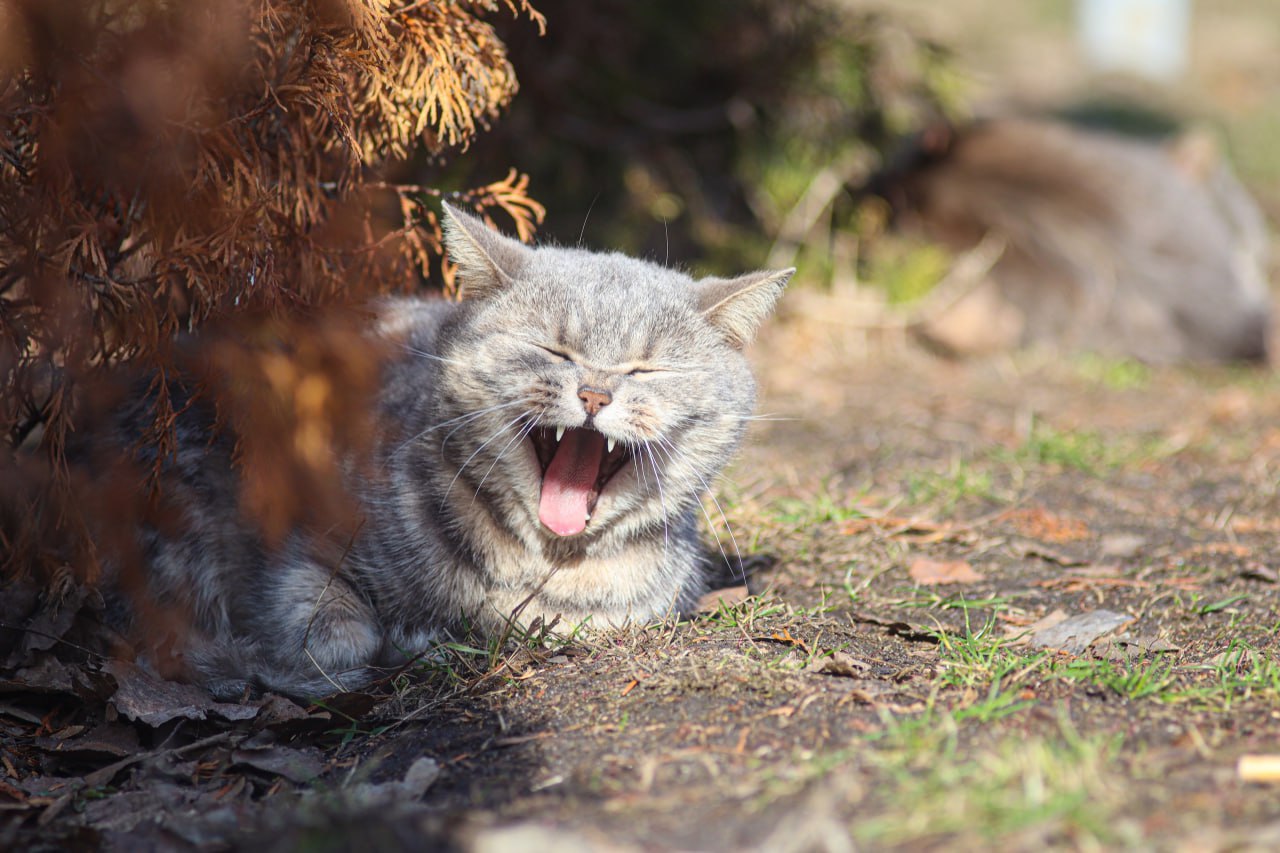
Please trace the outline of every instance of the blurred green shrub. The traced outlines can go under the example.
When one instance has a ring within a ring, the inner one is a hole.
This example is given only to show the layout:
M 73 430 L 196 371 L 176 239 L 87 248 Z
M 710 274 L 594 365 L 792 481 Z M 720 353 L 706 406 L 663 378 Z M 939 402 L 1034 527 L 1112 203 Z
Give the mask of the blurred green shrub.
M 879 165 L 883 152 L 901 136 L 960 109 L 961 86 L 944 49 L 914 37 L 887 17 L 820 0 L 598 0 L 592 3 L 550 0 L 539 4 L 549 23 L 543 38 L 525 22 L 511 22 L 502 34 L 522 85 L 507 114 L 441 177 L 430 163 L 431 182 L 462 186 L 511 163 L 532 177 L 530 189 L 548 208 L 546 232 L 568 242 L 581 233 L 588 244 L 614 246 L 656 258 L 721 268 L 765 263 L 772 242 L 819 175 L 836 186 L 817 226 L 857 229 L 847 188 Z

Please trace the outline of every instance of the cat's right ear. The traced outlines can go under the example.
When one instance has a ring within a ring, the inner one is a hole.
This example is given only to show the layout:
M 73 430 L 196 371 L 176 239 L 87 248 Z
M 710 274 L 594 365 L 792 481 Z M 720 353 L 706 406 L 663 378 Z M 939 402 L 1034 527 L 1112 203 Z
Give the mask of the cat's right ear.
M 443 221 L 444 242 L 450 258 L 457 267 L 458 290 L 462 299 L 481 298 L 509 286 L 528 262 L 533 250 L 516 240 L 509 238 L 490 228 L 479 218 L 461 211 L 446 203 L 441 204 L 445 215 Z
M 703 316 L 715 328 L 719 330 L 733 347 L 741 350 L 753 338 L 758 327 L 770 312 L 786 284 L 796 270 L 791 268 L 783 270 L 753 272 L 731 279 L 705 278 L 697 282 L 697 298 Z

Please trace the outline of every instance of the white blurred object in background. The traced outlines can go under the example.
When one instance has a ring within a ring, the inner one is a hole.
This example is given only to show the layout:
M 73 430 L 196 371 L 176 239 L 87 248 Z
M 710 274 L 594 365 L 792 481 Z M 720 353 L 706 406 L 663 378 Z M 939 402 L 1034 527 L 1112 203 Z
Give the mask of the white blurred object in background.
M 1185 70 L 1187 64 L 1190 9 L 1191 0 L 1077 0 L 1079 36 L 1086 61 L 1096 70 L 1107 72 L 1126 72 L 1157 81 L 1172 81 Z

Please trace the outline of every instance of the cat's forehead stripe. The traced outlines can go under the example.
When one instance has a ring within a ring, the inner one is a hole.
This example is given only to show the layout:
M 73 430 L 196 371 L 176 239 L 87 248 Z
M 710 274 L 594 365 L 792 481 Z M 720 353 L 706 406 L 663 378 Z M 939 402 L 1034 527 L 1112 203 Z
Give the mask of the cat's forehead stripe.
M 653 357 L 657 337 L 663 332 L 658 324 L 651 317 L 639 318 L 628 315 L 627 302 L 603 309 L 582 305 L 564 305 L 559 315 L 551 319 L 556 332 L 554 343 L 580 357 L 574 359 L 601 365 L 631 363 L 646 360 Z

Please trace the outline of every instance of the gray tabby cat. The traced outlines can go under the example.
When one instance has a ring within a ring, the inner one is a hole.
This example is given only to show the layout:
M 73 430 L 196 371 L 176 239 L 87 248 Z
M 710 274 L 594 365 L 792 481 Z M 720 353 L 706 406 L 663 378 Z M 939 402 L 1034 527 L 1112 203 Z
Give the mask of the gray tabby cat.
M 704 589 L 698 527 L 701 497 L 737 449 L 754 406 L 755 385 L 742 352 L 794 271 L 752 273 L 734 279 L 695 279 L 631 257 L 558 247 L 529 248 L 446 206 L 446 244 L 457 267 L 462 300 L 400 299 L 382 305 L 376 333 L 397 344 L 399 355 L 385 368 L 379 409 L 382 431 L 371 474 L 353 476 L 350 488 L 366 515 L 350 550 L 339 559 L 320 559 L 312 535 L 297 530 L 280 550 L 269 550 L 238 512 L 228 442 L 186 439 L 176 461 L 190 520 L 181 536 L 147 536 L 148 591 L 156 600 L 180 602 L 196 620 L 182 650 L 191 677 L 224 698 L 258 687 L 304 698 L 361 686 L 380 672 L 466 626 L 499 633 L 516 613 L 523 624 L 539 618 L 603 628 L 685 613 Z

